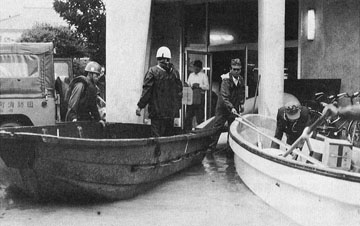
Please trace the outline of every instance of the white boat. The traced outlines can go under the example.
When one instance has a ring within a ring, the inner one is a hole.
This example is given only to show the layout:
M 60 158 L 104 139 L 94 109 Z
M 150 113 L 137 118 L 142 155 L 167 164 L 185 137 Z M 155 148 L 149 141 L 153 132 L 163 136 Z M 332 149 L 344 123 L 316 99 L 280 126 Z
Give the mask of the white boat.
M 256 98 L 252 97 L 247 99 L 246 100 L 244 106 L 244 112 L 240 113 L 243 115 L 254 113 L 257 113 L 258 111 L 258 101 L 256 101 Z M 222 132 L 218 140 L 216 148 L 219 149 L 226 149 L 228 146 L 228 132 Z M 284 93 L 283 98 L 283 105 L 291 101 L 299 102 L 300 103 L 298 99 L 293 95 L 288 93 Z M 210 121 L 213 123 L 214 123 L 214 121 Z
M 330 225 L 339 226 L 360 225 L 360 174 L 349 170 L 331 168 L 323 163 L 305 154 L 305 144 L 301 153 L 294 145 L 290 147 L 277 139 L 273 138 L 277 120 L 263 116 L 251 114 L 235 120 L 230 127 L 229 136 L 229 144 L 234 153 L 236 169 L 243 182 L 258 196 L 271 206 L 280 211 L 301 225 L 308 226 Z M 299 143 L 301 140 L 310 141 L 309 134 L 315 126 L 305 129 L 303 135 L 294 143 Z M 270 145 L 272 141 L 278 142 L 282 146 L 283 150 L 271 149 Z M 296 153 L 301 160 L 295 160 L 288 154 L 291 152 Z M 312 144 L 307 147 L 311 150 Z M 359 156 L 354 154 L 351 156 Z M 353 159 L 352 162 L 357 161 Z

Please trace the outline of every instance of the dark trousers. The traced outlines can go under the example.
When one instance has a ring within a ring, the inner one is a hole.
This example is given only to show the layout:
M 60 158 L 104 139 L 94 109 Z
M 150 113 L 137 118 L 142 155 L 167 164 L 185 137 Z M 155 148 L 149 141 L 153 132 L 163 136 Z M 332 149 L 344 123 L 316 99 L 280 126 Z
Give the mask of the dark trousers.
M 212 142 L 210 145 L 211 150 L 216 148 L 216 145 L 221 134 L 222 133 L 225 122 L 228 122 L 228 127 L 230 128 L 231 123 L 235 120 L 235 116 L 231 114 L 216 114 L 215 116 L 214 128 L 218 128 L 216 132 L 212 137 Z
M 151 133 L 152 137 L 169 136 L 175 135 L 174 134 L 174 118 L 168 118 L 164 119 L 151 119 Z
M 204 106 L 200 104 L 195 104 L 197 105 L 188 105 L 187 108 L 185 120 L 184 125 L 184 129 L 187 130 L 191 130 L 192 128 L 192 123 L 194 115 L 196 118 L 197 124 L 200 124 L 204 119 Z

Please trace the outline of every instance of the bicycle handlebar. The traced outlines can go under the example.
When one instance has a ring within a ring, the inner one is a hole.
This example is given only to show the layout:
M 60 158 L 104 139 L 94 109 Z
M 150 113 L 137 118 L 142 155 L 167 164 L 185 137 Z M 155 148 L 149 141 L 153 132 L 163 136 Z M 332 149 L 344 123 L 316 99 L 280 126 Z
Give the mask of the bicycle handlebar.
M 330 101 L 332 103 L 336 101 L 345 97 L 349 97 L 349 95 L 345 92 L 341 93 L 340 93 L 336 95 L 330 95 L 328 98 Z

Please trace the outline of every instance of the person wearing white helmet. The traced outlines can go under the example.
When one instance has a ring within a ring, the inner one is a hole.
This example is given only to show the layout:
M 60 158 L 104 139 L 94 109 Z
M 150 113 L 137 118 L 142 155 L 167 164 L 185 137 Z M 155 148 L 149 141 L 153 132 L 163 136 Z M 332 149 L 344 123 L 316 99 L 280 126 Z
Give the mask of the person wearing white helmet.
M 68 105 L 65 121 L 99 121 L 104 126 L 104 122 L 101 120 L 97 105 L 97 99 L 98 89 L 96 86 L 101 73 L 101 67 L 96 61 L 91 61 L 86 65 L 85 70 L 88 76 L 78 76 L 73 79 L 69 86 L 65 99 Z
M 290 145 L 294 143 L 301 135 L 305 127 L 309 126 L 311 122 L 310 113 L 309 109 L 305 106 L 301 106 L 299 102 L 295 101 L 290 101 L 282 107 L 278 109 L 277 118 L 277 124 L 275 134 L 275 138 L 281 140 L 285 132 L 287 139 L 286 143 Z M 275 142 L 271 142 L 271 147 L 274 148 L 279 149 L 279 144 Z
M 170 62 L 171 58 L 171 53 L 169 47 L 162 46 L 157 51 L 156 56 L 158 64 L 156 66 L 150 67 L 144 78 L 142 94 L 137 104 L 136 115 L 141 116 L 141 110 L 148 105 L 149 118 L 151 119 L 151 128 L 152 136 L 156 137 L 163 136 L 169 136 L 174 134 L 174 119 L 176 115 L 181 107 L 182 91 L 182 83 L 180 79 L 179 73 Z

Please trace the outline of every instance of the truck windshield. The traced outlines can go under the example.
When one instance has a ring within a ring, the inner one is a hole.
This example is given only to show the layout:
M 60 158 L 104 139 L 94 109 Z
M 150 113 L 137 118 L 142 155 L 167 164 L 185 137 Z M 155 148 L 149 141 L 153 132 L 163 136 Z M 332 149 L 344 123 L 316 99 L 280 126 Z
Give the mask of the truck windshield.
M 54 66 L 55 80 L 58 76 L 64 83 L 65 78 L 69 77 L 69 65 L 65 62 L 54 62 Z
M 15 78 L 34 77 L 38 77 L 39 75 L 39 65 L 40 61 L 38 56 L 34 55 L 27 55 L 7 54 L 3 54 L 5 55 L 0 55 L 0 78 Z

